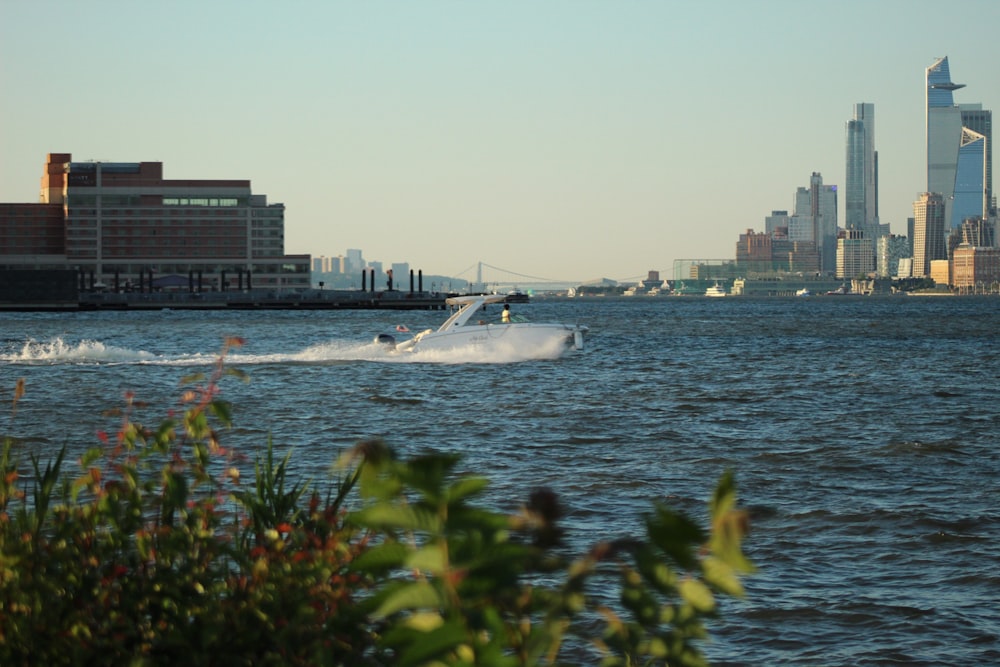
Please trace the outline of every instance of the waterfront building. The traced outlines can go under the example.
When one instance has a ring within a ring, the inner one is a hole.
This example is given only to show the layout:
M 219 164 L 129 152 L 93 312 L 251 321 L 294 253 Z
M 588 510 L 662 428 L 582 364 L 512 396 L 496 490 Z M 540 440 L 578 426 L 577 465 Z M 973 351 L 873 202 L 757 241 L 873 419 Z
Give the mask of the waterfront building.
M 909 240 L 903 236 L 887 234 L 879 237 L 876 242 L 876 272 L 879 277 L 887 278 L 898 274 L 898 269 L 901 260 L 911 257 Z
M 310 259 L 308 255 L 284 255 L 284 204 L 269 204 L 265 195 L 252 193 L 249 180 L 164 180 L 162 162 L 76 162 L 69 153 L 49 153 L 41 181 L 40 204 L 0 204 L 0 269 L 71 269 L 79 273 L 81 288 L 147 289 L 188 286 L 201 289 L 308 288 L 310 283 Z
M 0 203 L 0 268 L 65 269 L 65 218 L 63 205 L 55 204 L 19 203 Z
M 805 275 L 816 275 L 820 273 L 820 258 L 814 242 L 795 242 L 790 242 L 790 247 L 788 251 L 788 260 L 789 272 Z
M 939 286 L 948 286 L 952 284 L 952 275 L 951 277 L 952 262 L 947 259 L 940 259 L 930 261 L 930 270 L 929 277 Z
M 951 274 L 952 286 L 961 291 L 970 291 L 985 290 L 1000 281 L 1000 248 L 991 246 L 987 247 L 979 246 L 969 243 L 961 243 L 955 249 L 953 254 Z
M 775 241 L 771 234 L 754 232 L 752 229 L 748 229 L 745 234 L 741 234 L 736 249 L 736 265 L 747 274 L 761 274 L 773 272 L 779 268 L 774 265 L 774 252 L 773 248 Z
M 867 238 L 863 230 L 857 229 L 846 229 L 838 235 L 836 256 L 837 262 L 836 277 L 842 279 L 852 279 L 859 276 L 867 276 L 875 270 L 873 246 L 871 240 Z
M 967 218 L 960 227 L 953 229 L 948 238 L 948 253 L 950 258 L 955 248 L 962 244 L 971 245 L 977 247 L 988 247 L 996 245 L 996 231 L 995 226 L 992 222 L 982 218 Z
M 854 108 L 854 118 L 846 123 L 845 222 L 845 228 L 863 230 L 867 238 L 874 242 L 879 237 L 877 177 L 877 154 L 874 147 L 875 121 L 874 103 L 857 103 Z
M 940 193 L 922 193 L 914 204 L 913 247 L 913 269 L 914 277 L 923 277 L 931 275 L 931 261 L 947 260 L 947 250 L 945 244 L 945 203 Z
M 815 244 L 810 241 L 793 241 L 780 235 L 780 233 L 770 234 L 766 232 L 760 233 L 749 229 L 740 236 L 736 251 L 736 266 L 742 276 L 759 276 L 790 272 L 814 274 L 819 271 L 818 255 Z
M 822 175 L 818 172 L 812 172 L 809 187 L 799 187 L 795 193 L 793 217 L 798 216 L 807 220 L 807 224 L 812 230 L 811 239 L 801 239 L 793 238 L 790 231 L 790 240 L 811 240 L 816 244 L 823 272 L 834 272 L 836 267 L 837 227 L 838 214 L 837 203 L 837 185 L 823 185 Z

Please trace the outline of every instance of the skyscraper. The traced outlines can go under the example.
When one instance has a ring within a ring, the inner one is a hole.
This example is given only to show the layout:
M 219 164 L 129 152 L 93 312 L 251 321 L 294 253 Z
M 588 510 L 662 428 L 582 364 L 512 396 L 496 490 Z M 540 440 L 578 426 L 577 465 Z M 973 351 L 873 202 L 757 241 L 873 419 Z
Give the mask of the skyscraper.
M 988 212 L 986 177 L 987 170 L 986 153 L 987 140 L 985 136 L 963 126 L 956 164 L 956 179 L 953 193 L 952 208 L 949 229 L 959 228 L 965 220 L 971 218 L 984 218 Z
M 795 195 L 793 215 L 789 225 L 789 239 L 797 241 L 812 240 L 816 245 L 820 260 L 820 271 L 833 273 L 836 269 L 837 229 L 837 185 L 824 185 L 820 172 L 813 172 L 810 179 L 810 187 L 798 187 Z M 802 227 L 799 223 L 802 218 L 807 218 L 812 233 L 808 239 L 803 235 L 796 235 L 793 230 Z
M 922 193 L 914 204 L 913 275 L 919 277 L 930 275 L 930 264 L 931 260 L 947 259 L 947 254 L 945 242 L 945 205 L 943 197 L 940 193 Z
M 874 103 L 857 103 L 854 109 L 854 117 L 846 125 L 845 223 L 847 228 L 863 230 L 867 238 L 874 241 L 878 234 L 877 185 L 877 174 L 876 153 L 874 147 Z
M 992 130 L 992 111 L 981 109 L 981 104 L 962 104 L 961 107 L 963 127 L 983 135 L 986 139 L 986 165 L 985 184 L 988 207 L 995 213 L 996 205 L 995 195 L 992 184 L 993 145 Z
M 942 194 L 944 206 L 945 232 L 960 225 L 965 218 L 987 216 L 992 205 L 992 147 L 991 111 L 982 109 L 980 104 L 955 105 L 952 92 L 965 86 L 951 81 L 948 58 L 942 57 L 926 70 L 926 134 L 927 156 L 927 192 Z
M 945 219 L 950 221 L 951 201 L 954 191 L 958 152 L 962 128 L 961 110 L 954 103 L 952 92 L 965 86 L 951 82 L 948 58 L 944 56 L 926 69 L 926 124 L 927 192 L 941 194 L 945 208 Z M 919 271 L 920 267 L 915 265 L 914 270 Z

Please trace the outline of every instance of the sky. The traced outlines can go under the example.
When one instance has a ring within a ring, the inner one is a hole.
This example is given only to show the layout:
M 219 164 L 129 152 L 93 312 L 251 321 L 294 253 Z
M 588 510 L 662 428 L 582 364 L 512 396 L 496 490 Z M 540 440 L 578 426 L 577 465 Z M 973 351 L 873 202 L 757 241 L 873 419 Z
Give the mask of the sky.
M 469 270 L 480 261 L 511 276 L 560 281 L 643 278 L 650 269 L 671 277 L 675 259 L 733 259 L 740 233 L 762 230 L 771 210 L 792 210 L 795 190 L 820 171 L 825 184 L 844 185 L 845 125 L 859 101 L 875 104 L 875 147 L 879 153 L 881 221 L 903 235 L 917 194 L 925 189 L 924 69 L 948 55 L 958 103 L 979 103 L 1000 113 L 1000 1 L 848 0 L 821 3 L 786 0 L 633 0 L 340 2 L 68 0 L 0 1 L 0 202 L 36 202 L 46 154 L 69 151 L 77 161 L 162 162 L 167 179 L 250 179 L 253 191 L 285 205 L 285 252 L 335 256 L 357 247 L 368 261 L 405 262 L 422 273 L 475 279 Z

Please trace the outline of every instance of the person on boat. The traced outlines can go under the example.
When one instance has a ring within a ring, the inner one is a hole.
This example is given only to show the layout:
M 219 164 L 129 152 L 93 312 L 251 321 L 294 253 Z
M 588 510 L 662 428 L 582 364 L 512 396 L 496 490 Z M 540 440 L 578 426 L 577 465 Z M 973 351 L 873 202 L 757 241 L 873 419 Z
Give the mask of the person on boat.
M 501 323 L 511 323 L 511 313 L 509 304 L 505 304 L 501 316 Z

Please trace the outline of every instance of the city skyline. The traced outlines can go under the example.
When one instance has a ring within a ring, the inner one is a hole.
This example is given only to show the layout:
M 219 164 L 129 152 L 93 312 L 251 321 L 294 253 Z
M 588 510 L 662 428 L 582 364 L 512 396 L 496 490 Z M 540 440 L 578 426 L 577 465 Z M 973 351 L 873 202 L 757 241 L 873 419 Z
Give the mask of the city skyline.
M 66 150 L 79 159 L 118 161 L 162 160 L 170 178 L 245 178 L 286 208 L 286 252 L 333 256 L 355 247 L 387 264 L 402 262 L 431 274 L 454 275 L 480 260 L 525 274 L 556 279 L 631 278 L 653 269 L 667 273 L 677 258 L 732 258 L 741 231 L 763 228 L 770 211 L 793 208 L 796 189 L 818 172 L 829 185 L 845 185 L 845 121 L 860 101 L 877 109 L 879 218 L 900 235 L 926 182 L 924 70 L 946 55 L 955 78 L 967 87 L 955 92 L 955 102 L 1000 108 L 995 32 L 1000 6 L 987 0 L 957 3 L 955 15 L 978 17 L 951 32 L 925 16 L 942 12 L 938 3 L 886 1 L 874 12 L 857 13 L 858 1 L 819 8 L 788 2 L 722 2 L 676 7 L 658 3 L 517 3 L 468 5 L 444 2 L 372 7 L 334 3 L 307 8 L 273 5 L 180 2 L 161 7 L 118 2 L 19 4 L 0 6 L 0 79 L 7 101 L 0 136 L 0 202 L 37 202 L 39 155 Z M 846 201 L 839 202 L 839 226 L 845 225 Z

